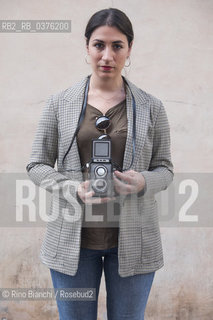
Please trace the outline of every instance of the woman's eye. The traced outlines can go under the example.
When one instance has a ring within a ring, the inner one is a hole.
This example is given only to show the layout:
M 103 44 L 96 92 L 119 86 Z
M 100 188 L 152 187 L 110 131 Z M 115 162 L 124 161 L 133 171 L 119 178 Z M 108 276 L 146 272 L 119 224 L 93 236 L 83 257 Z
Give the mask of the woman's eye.
M 121 49 L 123 47 L 121 45 L 117 44 L 115 44 L 114 47 L 116 49 Z
M 102 43 L 98 43 L 94 44 L 95 47 L 99 49 L 103 49 L 104 48 L 104 44 Z M 113 47 L 115 50 L 121 49 L 123 47 L 119 44 L 114 44 Z
M 97 48 L 103 48 L 103 44 L 101 43 L 96 43 L 94 46 Z

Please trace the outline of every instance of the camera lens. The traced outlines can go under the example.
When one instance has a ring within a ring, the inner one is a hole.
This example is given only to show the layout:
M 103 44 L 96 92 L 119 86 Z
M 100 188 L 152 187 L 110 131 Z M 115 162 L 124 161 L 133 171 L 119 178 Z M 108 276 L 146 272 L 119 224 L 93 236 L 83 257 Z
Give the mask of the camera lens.
M 98 192 L 106 192 L 107 188 L 107 182 L 103 179 L 98 179 L 96 180 L 95 180 L 92 186 L 95 191 Z
M 95 172 L 97 176 L 102 177 L 106 176 L 107 172 L 107 169 L 103 166 L 98 166 L 97 168 L 96 166 Z
M 101 179 L 97 181 L 96 186 L 98 189 L 103 189 L 104 188 L 106 184 L 105 180 L 101 180 Z

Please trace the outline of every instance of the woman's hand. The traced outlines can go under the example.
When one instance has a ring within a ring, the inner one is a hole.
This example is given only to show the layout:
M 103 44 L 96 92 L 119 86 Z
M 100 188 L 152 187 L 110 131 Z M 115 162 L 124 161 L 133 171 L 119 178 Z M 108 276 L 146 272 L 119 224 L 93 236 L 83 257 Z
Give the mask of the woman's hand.
M 113 196 L 112 198 L 108 197 L 93 197 L 95 193 L 94 191 L 89 191 L 89 188 L 90 182 L 91 181 L 87 180 L 79 184 L 77 192 L 80 199 L 86 204 L 97 204 L 104 203 L 115 200 L 115 199 Z
M 134 193 L 137 193 L 143 190 L 145 186 L 145 180 L 142 174 L 133 170 L 130 170 L 125 172 L 121 172 L 116 170 L 114 173 L 114 185 L 115 189 L 118 194 L 126 195 Z

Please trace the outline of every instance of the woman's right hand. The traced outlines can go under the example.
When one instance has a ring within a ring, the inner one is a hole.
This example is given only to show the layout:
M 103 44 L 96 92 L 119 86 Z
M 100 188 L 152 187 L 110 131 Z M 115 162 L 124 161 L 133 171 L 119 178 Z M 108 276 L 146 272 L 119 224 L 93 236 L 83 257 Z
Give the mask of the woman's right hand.
M 83 203 L 84 202 L 86 204 L 99 204 L 104 203 L 115 200 L 115 197 L 94 197 L 95 192 L 93 190 L 89 190 L 90 182 L 91 181 L 87 180 L 79 184 L 77 192 L 79 197 Z

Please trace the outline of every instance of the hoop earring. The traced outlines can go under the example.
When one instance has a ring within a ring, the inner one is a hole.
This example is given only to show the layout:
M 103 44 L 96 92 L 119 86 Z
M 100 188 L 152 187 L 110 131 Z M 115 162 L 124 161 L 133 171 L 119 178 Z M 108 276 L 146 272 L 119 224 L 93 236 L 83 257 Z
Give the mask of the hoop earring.
M 131 61 L 129 56 L 128 55 L 127 60 L 129 59 L 129 62 L 127 66 L 125 63 L 125 67 L 129 67 L 131 65 Z
M 87 61 L 88 54 L 85 55 L 85 60 L 87 64 L 89 64 L 91 63 Z

